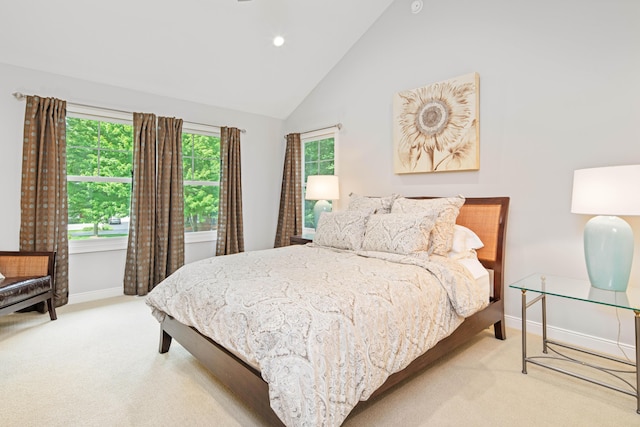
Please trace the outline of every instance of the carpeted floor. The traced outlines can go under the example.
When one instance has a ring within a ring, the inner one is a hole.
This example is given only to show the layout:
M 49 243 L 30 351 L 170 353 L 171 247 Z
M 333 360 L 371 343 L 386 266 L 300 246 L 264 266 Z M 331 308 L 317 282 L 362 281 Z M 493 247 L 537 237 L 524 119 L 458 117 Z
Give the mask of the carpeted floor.
M 159 327 L 141 297 L 122 297 L 62 307 L 58 311 L 58 320 L 50 322 L 47 314 L 19 313 L 0 317 L 0 426 L 263 426 L 262 422 L 219 384 L 186 350 L 174 341 L 169 353 L 162 355 L 157 352 Z M 347 420 L 344 426 L 605 426 L 640 425 L 640 415 L 636 413 L 636 402 L 633 397 L 534 366 L 528 367 L 529 375 L 521 374 L 521 344 L 519 331 L 509 329 L 507 341 L 495 340 L 491 331 L 483 332 L 471 343 L 373 402 L 369 402 L 355 410 Z M 540 349 L 540 337 L 530 336 L 529 347 L 531 353 Z

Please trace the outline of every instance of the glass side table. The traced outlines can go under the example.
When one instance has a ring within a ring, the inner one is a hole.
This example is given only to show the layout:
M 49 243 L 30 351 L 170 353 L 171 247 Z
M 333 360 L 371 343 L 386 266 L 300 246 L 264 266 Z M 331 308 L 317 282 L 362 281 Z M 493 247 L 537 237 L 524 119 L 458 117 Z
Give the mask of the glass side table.
M 625 292 L 618 292 L 603 290 L 592 287 L 589 281 L 539 274 L 534 274 L 510 285 L 511 288 L 521 289 L 522 295 L 522 373 L 527 375 L 527 362 L 543 367 L 611 389 L 635 397 L 637 406 L 636 411 L 640 415 L 640 373 L 638 369 L 640 362 L 640 289 L 630 288 Z M 635 315 L 635 363 L 600 353 L 572 346 L 566 343 L 551 340 L 547 339 L 546 302 L 547 296 L 551 296 L 583 301 L 588 303 L 605 305 L 633 311 Z M 526 319 L 527 308 L 541 301 L 543 344 L 543 352 L 545 356 L 527 356 Z M 620 381 L 617 385 L 612 383 L 599 380 L 546 363 L 550 359 L 554 359 L 577 364 L 605 372 Z M 579 360 L 573 357 L 566 356 L 559 352 L 555 347 L 561 347 L 618 363 L 621 367 L 614 369 Z M 533 292 L 539 295 L 527 302 L 527 292 Z M 635 381 L 630 381 L 621 375 L 626 374 L 635 374 Z M 549 350 L 553 351 L 553 355 L 548 355 Z

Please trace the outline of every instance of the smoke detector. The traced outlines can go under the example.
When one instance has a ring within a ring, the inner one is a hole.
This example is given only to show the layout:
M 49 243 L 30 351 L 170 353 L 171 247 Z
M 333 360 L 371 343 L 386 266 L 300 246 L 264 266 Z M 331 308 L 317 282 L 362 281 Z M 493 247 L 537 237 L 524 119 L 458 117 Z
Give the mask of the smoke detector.
M 422 10 L 423 6 L 423 0 L 414 0 L 411 4 L 411 11 L 413 14 L 417 14 L 418 13 Z

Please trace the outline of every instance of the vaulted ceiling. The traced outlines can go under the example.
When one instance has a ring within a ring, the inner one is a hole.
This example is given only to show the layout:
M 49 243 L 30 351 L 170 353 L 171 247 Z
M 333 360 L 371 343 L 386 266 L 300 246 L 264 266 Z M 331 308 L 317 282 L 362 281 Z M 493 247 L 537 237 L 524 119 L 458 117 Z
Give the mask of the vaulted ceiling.
M 393 0 L 135 0 L 112 0 L 105 2 L 78 0 L 24 0 L 3 2 L 0 14 L 0 62 L 165 96 L 284 119 L 288 116 L 387 8 Z M 276 34 L 285 37 L 285 44 L 278 48 L 271 43 Z

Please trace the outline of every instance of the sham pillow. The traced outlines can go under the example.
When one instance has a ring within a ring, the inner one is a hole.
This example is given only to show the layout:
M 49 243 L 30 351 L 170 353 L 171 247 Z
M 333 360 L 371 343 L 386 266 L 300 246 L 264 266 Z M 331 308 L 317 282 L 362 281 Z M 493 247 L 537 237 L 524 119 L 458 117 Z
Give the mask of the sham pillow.
M 391 213 L 421 213 L 431 217 L 435 220 L 435 225 L 431 234 L 429 252 L 441 256 L 446 256 L 452 246 L 453 241 L 454 227 L 460 208 L 465 202 L 464 196 L 455 196 L 457 197 L 426 199 L 416 199 L 398 198 L 393 202 Z
M 349 196 L 349 200 L 348 211 L 366 211 L 370 213 L 380 214 L 385 213 L 390 213 L 393 202 L 398 197 L 397 193 L 390 196 L 382 197 L 371 197 L 363 196 L 352 193 Z
M 361 248 L 365 232 L 365 226 L 366 220 L 369 214 L 361 211 L 340 211 L 338 212 L 324 212 L 320 215 L 313 242 L 318 245 L 340 249 L 357 250 Z
M 454 227 L 454 235 L 451 249 L 448 254 L 448 258 L 465 258 L 475 254 L 475 250 L 482 248 L 484 244 L 475 232 L 466 227 L 456 224 Z
M 434 226 L 434 219 L 423 214 L 414 214 L 393 213 L 389 214 L 377 214 L 371 215 L 367 221 L 365 234 L 361 250 L 368 251 L 387 252 L 404 255 L 410 255 L 422 252 L 426 253 L 429 247 L 429 240 L 431 232 Z

